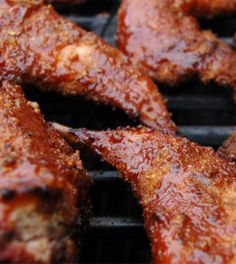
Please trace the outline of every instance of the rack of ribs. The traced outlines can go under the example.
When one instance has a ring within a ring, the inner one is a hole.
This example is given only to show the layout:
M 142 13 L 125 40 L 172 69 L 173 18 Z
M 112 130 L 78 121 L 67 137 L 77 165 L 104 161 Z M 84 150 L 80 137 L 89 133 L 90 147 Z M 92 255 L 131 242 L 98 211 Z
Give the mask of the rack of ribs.
M 90 181 L 81 163 L 79 152 L 75 152 L 52 127 L 47 124 L 43 119 L 37 104 L 26 100 L 19 86 L 4 82 L 1 86 L 0 93 L 0 169 L 0 263 L 70 263 L 76 261 L 80 246 L 76 241 L 80 241 L 84 230 L 87 225 L 90 212 L 90 205 L 88 192 Z
M 64 18 L 56 13 L 52 6 L 48 5 L 43 5 L 42 1 L 27 1 L 14 0 L 7 2 L 4 0 L 0 0 L 0 80 L 6 80 L 21 84 L 32 84 L 44 90 L 52 90 L 67 96 L 84 96 L 88 99 L 97 102 L 110 105 L 121 109 L 125 112 L 132 118 L 139 119 L 143 124 L 157 129 L 161 129 L 174 133 L 176 130 L 176 126 L 171 120 L 170 116 L 167 110 L 165 101 L 157 89 L 156 85 L 146 76 L 137 71 L 128 59 L 120 52 L 116 49 L 110 46 L 93 33 L 85 31 L 75 24 Z
M 167 85 L 178 85 L 190 79 L 197 78 L 206 83 L 213 81 L 222 86 L 230 86 L 235 94 L 236 91 L 236 53 L 225 43 L 210 31 L 202 30 L 201 29 L 197 20 L 194 16 L 213 16 L 223 12 L 236 12 L 236 1 L 209 1 L 201 0 L 197 1 L 193 0 L 123 0 L 119 10 L 117 42 L 120 49 L 133 61 L 135 65 L 139 65 L 140 70 L 148 74 L 162 84 Z

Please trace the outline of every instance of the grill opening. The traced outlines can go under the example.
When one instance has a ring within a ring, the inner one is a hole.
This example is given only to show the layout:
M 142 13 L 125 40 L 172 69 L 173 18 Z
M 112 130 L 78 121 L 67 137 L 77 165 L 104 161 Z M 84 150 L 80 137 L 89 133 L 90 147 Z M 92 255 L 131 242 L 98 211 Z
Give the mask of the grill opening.
M 129 186 L 119 178 L 119 173 L 90 153 L 82 150 L 81 157 L 86 168 L 94 181 L 91 192 L 93 207 L 93 214 L 90 227 L 85 239 L 81 259 L 82 263 L 149 263 L 151 254 L 148 240 L 143 227 L 142 213 L 139 205 L 132 193 Z M 212 83 L 206 86 L 195 79 L 179 87 L 173 88 L 159 86 L 162 93 L 168 100 L 168 108 L 173 114 L 173 118 L 179 128 L 181 134 L 194 141 L 203 145 L 207 145 L 217 149 L 230 134 L 236 123 L 235 106 L 229 89 L 219 87 Z M 74 127 L 84 127 L 98 130 L 123 126 L 135 126 L 139 123 L 131 120 L 122 112 L 105 105 L 96 105 L 81 98 L 66 98 L 54 93 L 43 93 L 26 86 L 25 91 L 29 100 L 38 101 L 47 120 L 54 121 Z M 90 0 L 85 4 L 77 6 L 68 4 L 56 7 L 61 14 L 88 30 L 94 31 L 115 47 L 116 17 L 116 12 L 120 2 L 116 0 Z M 200 21 L 202 27 L 211 29 L 231 46 L 233 34 L 236 30 L 236 16 L 230 16 L 208 21 Z

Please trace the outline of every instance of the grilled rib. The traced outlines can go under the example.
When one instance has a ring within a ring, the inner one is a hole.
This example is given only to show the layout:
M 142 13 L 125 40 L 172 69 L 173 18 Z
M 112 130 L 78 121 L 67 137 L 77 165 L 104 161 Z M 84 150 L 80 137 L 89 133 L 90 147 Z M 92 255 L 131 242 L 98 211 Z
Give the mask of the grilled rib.
M 190 14 L 197 17 L 207 18 L 211 18 L 216 16 L 221 15 L 231 14 L 236 12 L 236 1 L 234 0 L 175 0 L 171 2 L 176 6 L 176 7 L 181 9 L 186 13 Z
M 71 144 L 84 145 L 119 170 L 123 178 L 130 183 L 142 206 L 144 214 L 145 227 L 151 242 L 153 263 L 230 263 L 236 262 L 236 173 L 236 166 L 232 163 L 222 159 L 210 147 L 202 147 L 185 139 L 165 134 L 146 128 L 135 128 L 119 129 L 112 131 L 95 132 L 81 129 L 73 130 L 55 124 L 55 126 Z
M 72 4 L 77 4 L 75 5 L 79 4 L 82 4 L 88 1 L 89 0 L 68 0 L 70 1 L 66 0 L 45 0 L 45 3 L 58 4 L 68 4 L 69 2 L 70 6 Z
M 123 0 L 119 12 L 119 20 L 117 40 L 119 48 L 137 65 L 139 64 L 141 70 L 155 79 L 160 83 L 170 85 L 177 85 L 194 77 L 199 78 L 202 82 L 207 83 L 214 80 L 218 85 L 229 86 L 236 92 L 236 54 L 228 45 L 218 38 L 210 31 L 201 30 L 198 22 L 193 16 L 187 15 L 193 13 L 207 14 L 211 15 L 227 9 L 236 11 L 236 6 L 235 1 L 231 1 L 231 6 L 229 1 L 199 1 L 143 0 Z
M 32 83 L 44 90 L 52 90 L 68 96 L 84 96 L 88 99 L 113 106 L 121 109 L 127 113 L 131 118 L 137 118 L 146 125 L 155 128 L 160 128 L 171 131 L 175 131 L 176 127 L 171 120 L 164 101 L 152 80 L 135 70 L 129 61 L 117 50 L 111 47 L 93 33 L 87 32 L 71 22 L 58 15 L 51 6 L 42 5 L 42 1 L 27 1 L 14 0 L 15 4 L 8 5 L 5 1 L 0 0 L 0 68 L 0 79 L 15 81 L 21 84 L 25 84 Z
M 231 136 L 226 140 L 222 146 L 218 151 L 218 154 L 224 158 L 230 160 L 228 161 L 236 162 L 236 130 L 235 128 Z
M 88 195 L 89 180 L 81 163 L 79 153 L 73 151 L 69 145 L 61 138 L 59 134 L 44 121 L 37 104 L 29 102 L 25 99 L 19 86 L 3 83 L 0 90 L 0 166 L 0 263 L 72 263 L 76 261 L 80 245 L 75 242 L 81 239 L 82 231 L 86 227 L 90 210 Z M 75 227 L 79 230 L 78 234 L 75 233 Z

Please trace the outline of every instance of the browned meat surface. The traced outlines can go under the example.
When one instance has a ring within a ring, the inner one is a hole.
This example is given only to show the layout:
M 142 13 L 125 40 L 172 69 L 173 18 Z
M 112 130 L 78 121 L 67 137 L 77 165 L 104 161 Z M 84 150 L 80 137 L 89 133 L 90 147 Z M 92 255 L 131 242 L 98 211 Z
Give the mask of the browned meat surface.
M 188 15 L 188 12 L 204 14 L 204 12 L 211 15 L 219 11 L 227 9 L 236 11 L 235 1 L 201 1 L 141 0 L 123 0 L 119 12 L 118 39 L 118 45 L 125 54 L 132 59 L 135 64 L 139 64 L 141 69 L 155 79 L 160 83 L 170 85 L 176 85 L 194 77 L 199 78 L 202 82 L 207 83 L 213 80 L 220 85 L 228 86 L 232 88 L 235 93 L 236 89 L 236 54 L 229 46 L 219 39 L 210 31 L 201 30 L 197 21 L 194 17 Z
M 74 152 L 68 144 L 61 138 L 59 134 L 44 121 L 37 104 L 26 100 L 19 86 L 13 86 L 3 82 L 0 91 L 0 167 L 0 263 L 72 263 L 76 261 L 80 245 L 74 241 L 80 241 L 81 234 L 87 223 L 89 212 L 88 188 L 89 180 L 81 163 L 79 152 Z M 79 229 L 79 234 L 75 234 L 75 229 Z
M 229 139 L 226 140 L 222 146 L 218 151 L 219 154 L 224 158 L 229 160 L 233 162 L 236 162 L 236 128 L 235 128 L 232 134 Z
M 38 86 L 44 90 L 53 90 L 68 96 L 84 96 L 91 100 L 117 107 L 125 111 L 130 117 L 139 119 L 145 125 L 155 128 L 160 128 L 171 131 L 175 131 L 176 127 L 170 118 L 165 102 L 152 81 L 134 69 L 130 62 L 117 50 L 111 47 L 93 33 L 88 33 L 73 23 L 60 16 L 53 10 L 52 6 L 45 6 L 38 0 L 32 6 L 32 1 L 27 1 L 23 5 L 21 0 L 15 0 L 15 4 L 9 5 L 4 0 L 0 0 L 0 79 L 10 80 L 25 84 L 32 83 Z
M 89 0 L 46 0 L 45 3 L 60 4 L 71 4 L 69 5 L 74 4 L 82 4 L 88 1 Z
M 236 165 L 220 158 L 211 148 L 202 147 L 183 138 L 176 137 L 146 128 L 126 129 L 118 129 L 114 131 L 97 132 L 84 130 L 72 130 L 56 125 L 55 127 L 72 143 L 83 145 L 99 155 L 104 160 L 118 169 L 124 179 L 130 183 L 143 208 L 145 225 L 152 247 L 153 263 L 228 263 L 236 263 Z
M 236 47 L 236 34 L 234 34 L 233 41 L 233 46 L 235 50 Z
M 190 14 L 194 16 L 207 18 L 211 18 L 219 15 L 223 15 L 227 14 L 234 13 L 236 12 L 236 1 L 234 0 L 176 0 L 172 1 L 176 7 L 182 9 L 186 13 Z
M 45 3 L 50 4 L 54 4 L 58 5 L 62 4 L 77 5 L 83 4 L 89 1 L 90 0 L 45 0 Z

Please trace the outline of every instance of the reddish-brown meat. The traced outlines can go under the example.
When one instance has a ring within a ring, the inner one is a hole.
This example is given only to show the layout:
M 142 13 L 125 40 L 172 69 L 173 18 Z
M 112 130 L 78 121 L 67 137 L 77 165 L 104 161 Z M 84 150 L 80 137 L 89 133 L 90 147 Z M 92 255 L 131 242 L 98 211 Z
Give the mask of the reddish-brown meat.
M 126 129 L 118 129 L 114 131 L 97 132 L 82 130 L 71 130 L 55 125 L 58 130 L 72 143 L 82 144 L 98 154 L 101 158 L 117 168 L 125 180 L 129 182 L 140 201 L 144 212 L 145 227 L 151 241 L 152 249 L 153 263 L 227 263 L 236 263 L 236 165 L 220 158 L 211 148 L 202 147 L 183 138 L 176 137 L 146 128 Z
M 186 13 L 190 14 L 194 16 L 206 18 L 211 18 L 219 15 L 223 15 L 227 14 L 234 13 L 236 12 L 236 0 L 172 0 L 172 3 L 176 6 L 174 7 L 182 9 L 185 13 Z
M 83 231 L 87 223 L 89 210 L 88 190 L 89 180 L 81 163 L 79 153 L 73 151 L 54 129 L 49 126 L 43 119 L 37 104 L 26 100 L 19 86 L 13 86 L 3 82 L 0 91 L 0 177 L 0 263 L 71 263 L 76 261 L 80 246 L 76 241 L 81 240 L 81 233 L 75 234 L 75 230 Z
M 224 158 L 229 160 L 233 162 L 236 162 L 236 130 L 235 128 L 232 134 L 229 139 L 226 140 L 222 146 L 218 151 L 218 154 Z
M 204 12 L 211 15 L 218 13 L 218 11 L 227 9 L 236 11 L 236 6 L 235 1 L 202 1 L 142 0 L 123 0 L 119 12 L 118 39 L 118 45 L 123 52 L 132 59 L 135 64 L 139 64 L 143 71 L 147 73 L 161 83 L 171 85 L 175 85 L 194 77 L 198 77 L 202 82 L 207 83 L 213 80 L 220 85 L 230 86 L 236 92 L 236 54 L 229 46 L 219 39 L 210 31 L 205 31 L 201 30 L 197 21 L 194 17 L 186 15 L 186 12 L 204 14 Z
M 141 122 L 148 126 L 155 128 L 160 128 L 171 131 L 175 131 L 176 127 L 171 120 L 164 101 L 153 82 L 148 78 L 136 71 L 128 60 L 117 50 L 111 47 L 93 33 L 89 33 L 83 30 L 73 23 L 58 15 L 51 6 L 43 6 L 40 0 L 32 5 L 33 1 L 27 0 L 23 5 L 21 0 L 14 0 L 15 4 L 9 5 L 4 0 L 0 0 L 0 79 L 10 80 L 25 84 L 30 83 L 37 85 L 45 90 L 53 90 L 61 93 L 65 95 L 76 96 L 84 96 L 91 100 L 117 107 L 123 109 L 131 118 L 139 118 Z
M 60 4 L 71 4 L 69 5 L 74 4 L 78 5 L 76 4 L 82 4 L 86 2 L 88 2 L 88 0 L 45 0 L 45 3 Z

